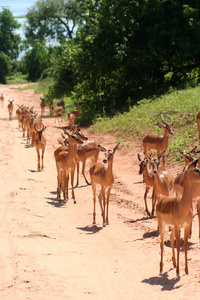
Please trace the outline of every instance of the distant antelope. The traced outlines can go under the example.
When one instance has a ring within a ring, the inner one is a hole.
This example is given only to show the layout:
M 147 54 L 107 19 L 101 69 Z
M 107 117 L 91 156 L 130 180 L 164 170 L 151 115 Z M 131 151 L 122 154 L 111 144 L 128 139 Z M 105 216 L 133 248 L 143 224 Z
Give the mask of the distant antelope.
M 80 110 L 82 109 L 81 106 L 78 106 L 78 111 L 72 111 L 69 113 L 68 114 L 69 125 L 71 130 L 73 129 L 75 120 L 76 119 L 78 118 Z
M 44 115 L 46 105 L 45 102 L 45 98 L 40 97 L 41 103 L 40 102 L 41 113 L 41 117 L 43 113 Z
M 49 106 L 52 110 L 53 108 L 53 110 L 55 114 L 55 123 L 56 121 L 56 117 L 57 119 L 59 114 L 61 117 L 61 119 L 63 122 L 62 118 L 63 112 L 63 108 L 64 107 L 60 106 L 56 108 L 54 108 L 54 107 L 51 103 Z
M 12 120 L 13 108 L 14 108 L 13 101 L 15 100 L 9 100 L 9 103 L 7 107 L 8 107 L 9 117 L 10 120 Z
M 2 93 L 0 96 L 1 103 L 1 107 L 5 106 L 4 105 L 4 97 Z
M 63 99 L 61 99 L 61 100 L 57 102 L 57 107 L 62 106 L 63 107 L 63 111 L 65 111 L 65 103 Z

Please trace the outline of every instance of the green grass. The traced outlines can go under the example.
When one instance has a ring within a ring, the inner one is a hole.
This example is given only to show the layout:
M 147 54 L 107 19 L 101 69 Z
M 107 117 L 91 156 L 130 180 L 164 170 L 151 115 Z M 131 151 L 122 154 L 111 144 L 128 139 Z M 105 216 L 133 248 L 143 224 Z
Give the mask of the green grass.
M 27 76 L 25 75 L 23 75 L 19 73 L 16 74 L 12 76 L 8 76 L 6 79 L 6 83 L 9 85 L 14 84 L 24 84 L 28 83 Z
M 177 152 L 179 147 L 182 149 L 190 149 L 198 143 L 198 133 L 196 121 L 196 116 L 200 109 L 200 86 L 179 90 L 174 90 L 159 97 L 155 97 L 151 99 L 144 99 L 132 107 L 129 112 L 119 114 L 112 118 L 101 118 L 92 126 L 91 130 L 99 133 L 106 134 L 108 133 L 114 135 L 118 141 L 124 145 L 128 145 L 136 139 L 142 145 L 142 139 L 147 133 L 163 134 L 164 130 L 160 129 L 156 124 L 163 121 L 161 119 L 161 113 L 165 116 L 165 120 L 169 123 L 169 119 L 165 115 L 169 115 L 172 119 L 173 123 L 173 136 L 170 135 L 169 140 L 168 151 L 174 160 L 180 160 L 180 156 Z

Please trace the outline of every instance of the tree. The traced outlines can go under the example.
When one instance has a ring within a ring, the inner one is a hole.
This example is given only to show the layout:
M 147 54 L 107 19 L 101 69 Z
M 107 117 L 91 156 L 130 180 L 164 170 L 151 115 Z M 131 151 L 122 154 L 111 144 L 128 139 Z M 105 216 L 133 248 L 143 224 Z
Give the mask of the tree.
M 11 59 L 16 59 L 19 54 L 19 46 L 21 41 L 20 36 L 20 35 L 15 33 L 16 29 L 20 28 L 21 25 L 15 20 L 11 12 L 7 9 L 3 8 L 3 10 L 0 14 L 0 51 L 1 51 Z
M 27 51 L 23 58 L 21 60 L 20 64 L 23 71 L 23 72 L 28 74 L 28 79 L 32 81 L 35 81 L 39 79 L 42 75 L 45 70 L 49 66 L 50 60 L 49 49 L 45 45 L 45 44 L 37 42 L 34 45 L 31 49 Z
M 121 111 L 127 108 L 127 100 L 130 96 L 132 104 L 142 97 L 152 96 L 159 89 L 163 89 L 169 85 L 177 85 L 188 80 L 188 75 L 192 70 L 196 70 L 200 79 L 200 56 L 200 6 L 198 1 L 154 0 L 123 0 L 119 1 L 109 0 L 99 0 L 95 10 L 88 7 L 89 13 L 85 24 L 79 30 L 77 34 L 76 41 L 78 50 L 74 59 L 76 63 L 78 72 L 78 83 L 74 89 L 76 99 L 83 99 L 81 105 L 87 109 L 92 108 L 94 112 L 103 113 L 103 108 L 109 114 L 119 110 Z
M 0 14 L 0 82 L 2 83 L 6 83 L 6 78 L 10 73 L 12 69 L 12 60 L 16 58 L 18 56 L 19 52 L 19 48 L 20 42 L 21 40 L 19 35 L 15 33 L 15 30 L 19 28 L 20 24 L 15 20 L 11 12 L 7 9 L 3 8 L 3 10 Z
M 68 1 L 62 0 L 46 0 L 42 1 L 37 1 L 34 6 L 30 8 L 27 15 L 27 19 L 28 23 L 26 27 L 26 37 L 31 44 L 35 41 L 43 41 L 48 38 L 50 39 L 54 39 L 60 42 L 67 39 L 72 39 L 75 34 L 75 30 L 77 29 L 77 26 L 83 23 L 85 19 L 85 1 L 69 0 Z
M 10 68 L 10 60 L 9 58 L 4 52 L 0 51 L 0 70 L 1 68 L 0 75 L 0 83 L 1 83 L 5 84 L 6 82 L 6 76 L 9 72 L 10 70 L 9 66 Z

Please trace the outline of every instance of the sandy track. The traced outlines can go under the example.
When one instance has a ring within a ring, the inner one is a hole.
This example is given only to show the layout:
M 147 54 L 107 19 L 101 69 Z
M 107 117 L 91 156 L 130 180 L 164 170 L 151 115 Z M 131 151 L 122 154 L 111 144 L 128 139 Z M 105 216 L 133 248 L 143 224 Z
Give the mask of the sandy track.
M 4 108 L 0 107 L 0 165 L 1 169 L 0 182 L 0 299 L 49 299 L 147 299 L 151 297 L 155 299 L 200 299 L 200 252 L 198 238 L 198 218 L 194 216 L 193 229 L 193 234 L 189 244 L 189 276 L 184 275 L 184 255 L 182 250 L 180 260 L 180 278 L 175 277 L 175 271 L 172 267 L 169 232 L 166 232 L 166 241 L 164 259 L 164 275 L 159 277 L 159 268 L 160 252 L 156 218 L 151 219 L 145 216 L 143 199 L 144 185 L 138 172 L 137 152 L 142 150 L 134 141 L 129 148 L 123 147 L 115 153 L 114 162 L 115 183 L 111 193 L 110 218 L 110 225 L 102 229 L 102 220 L 98 204 L 97 207 L 97 226 L 92 226 L 92 217 L 93 207 L 91 186 L 86 186 L 81 175 L 80 187 L 75 189 L 77 204 L 73 204 L 70 191 L 70 199 L 65 205 L 56 200 L 56 171 L 53 152 L 58 145 L 57 139 L 62 131 L 62 127 L 68 126 L 68 121 L 54 123 L 54 119 L 47 116 L 42 119 L 47 127 L 45 134 L 47 141 L 47 147 L 44 160 L 45 167 L 43 172 L 37 172 L 36 150 L 26 144 L 26 140 L 22 138 L 22 132 L 18 128 L 15 112 L 18 104 L 25 104 L 33 107 L 39 112 L 40 95 L 34 95 L 32 90 L 20 92 L 16 86 L 6 86 L 0 85 L 0 92 L 4 93 L 5 99 Z M 116 143 L 115 138 L 111 136 L 104 136 L 92 134 L 85 130 L 85 134 L 103 146 L 113 148 Z M 9 98 L 14 98 L 14 121 L 9 121 L 7 107 Z M 87 171 L 86 176 L 90 178 Z

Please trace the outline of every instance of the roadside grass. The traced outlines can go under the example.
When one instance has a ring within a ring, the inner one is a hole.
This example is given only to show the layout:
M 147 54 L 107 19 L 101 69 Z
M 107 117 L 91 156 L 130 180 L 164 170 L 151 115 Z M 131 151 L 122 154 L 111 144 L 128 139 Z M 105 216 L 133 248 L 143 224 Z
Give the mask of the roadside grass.
M 26 84 L 28 83 L 27 76 L 25 75 L 20 74 L 22 73 L 19 73 L 15 74 L 16 75 L 6 77 L 6 82 L 8 85 L 15 84 Z
M 180 90 L 173 90 L 159 97 L 154 97 L 151 99 L 144 99 L 140 101 L 130 109 L 130 111 L 122 114 L 118 114 L 112 118 L 106 118 L 106 117 L 98 119 L 91 128 L 91 130 L 99 133 L 105 134 L 109 133 L 115 136 L 117 141 L 127 146 L 135 139 L 139 142 L 142 148 L 142 139 L 146 134 L 151 133 L 163 135 L 164 131 L 155 124 L 162 123 L 161 114 L 163 114 L 165 121 L 170 122 L 170 121 L 167 115 L 171 117 L 173 122 L 173 135 L 169 137 L 169 142 L 167 151 L 173 161 L 177 161 L 182 160 L 182 156 L 179 153 L 178 148 L 185 150 L 190 150 L 191 148 L 199 143 L 197 126 L 196 121 L 196 116 L 200 109 L 200 86 L 195 87 L 190 87 Z

